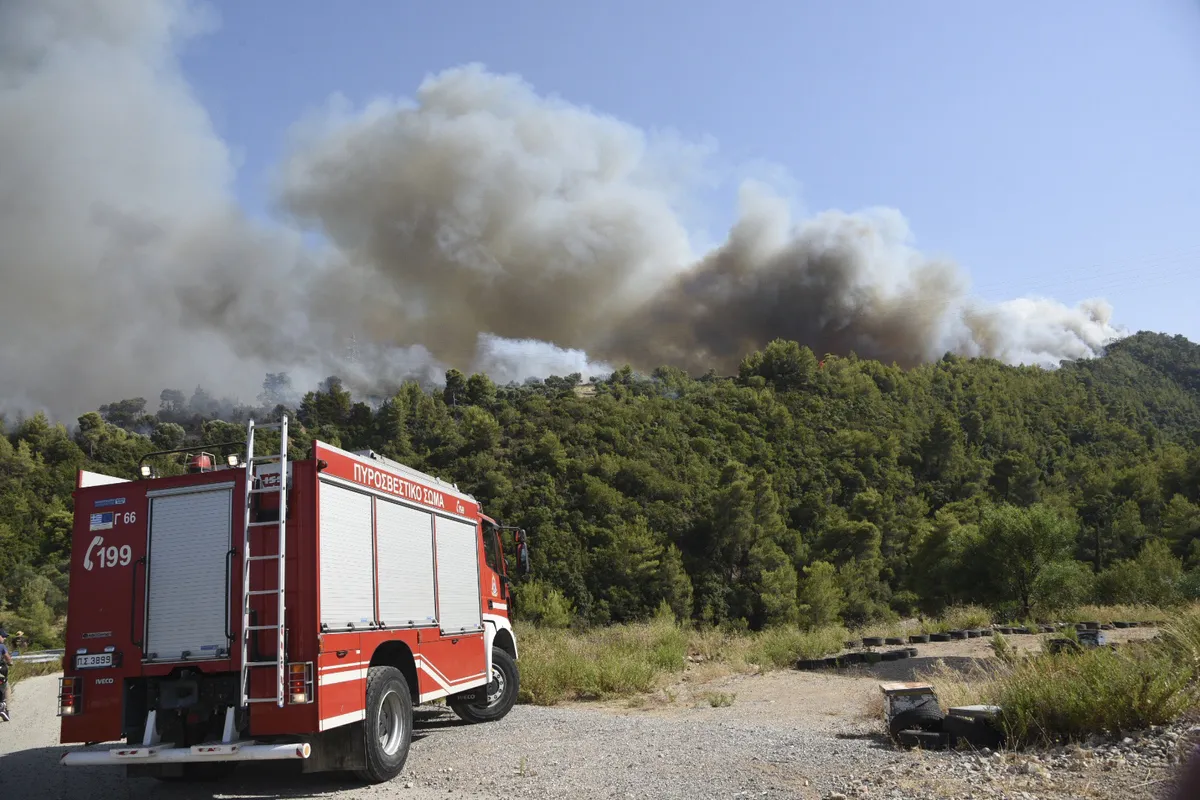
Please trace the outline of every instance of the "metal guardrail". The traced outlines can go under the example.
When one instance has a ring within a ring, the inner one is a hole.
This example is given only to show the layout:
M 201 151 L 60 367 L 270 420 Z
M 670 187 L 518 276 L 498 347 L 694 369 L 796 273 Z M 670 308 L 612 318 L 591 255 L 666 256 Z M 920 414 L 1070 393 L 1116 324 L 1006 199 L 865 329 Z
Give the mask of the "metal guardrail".
M 65 653 L 65 649 L 56 649 L 52 650 L 45 650 L 11 656 L 14 662 L 33 663 L 43 663 L 56 662 L 60 661 Z

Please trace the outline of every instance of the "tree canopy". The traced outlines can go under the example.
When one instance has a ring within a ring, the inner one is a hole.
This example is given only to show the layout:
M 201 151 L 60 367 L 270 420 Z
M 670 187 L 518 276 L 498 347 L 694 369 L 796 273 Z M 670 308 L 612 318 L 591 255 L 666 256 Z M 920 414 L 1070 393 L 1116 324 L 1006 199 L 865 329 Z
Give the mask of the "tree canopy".
M 1141 333 L 1113 344 L 1103 356 L 1044 369 L 953 356 L 910 370 L 849 356 L 818 355 L 793 342 L 777 341 L 745 358 L 736 376 L 692 376 L 668 367 L 640 377 L 627 367 L 587 384 L 578 374 L 498 387 L 488 377 L 451 371 L 436 390 L 407 382 L 386 399 L 356 399 L 335 376 L 299 397 L 286 375 L 268 374 L 256 406 L 231 405 L 203 391 L 164 390 L 153 412 L 144 398 L 121 399 L 82 416 L 71 430 L 39 416 L 8 421 L 0 441 L 0 495 L 8 512 L 0 523 L 0 582 L 7 615 L 34 629 L 64 613 L 75 471 L 82 468 L 133 478 L 139 457 L 156 449 L 243 439 L 245 419 L 291 414 L 298 458 L 313 437 L 347 449 L 367 448 L 452 481 L 479 498 L 488 514 L 529 531 L 537 593 L 556 589 L 579 618 L 596 623 L 646 618 L 665 603 L 682 619 L 739 625 L 818 624 L 838 617 L 852 623 L 900 614 L 934 613 L 955 602 L 985 602 L 1002 614 L 1026 615 L 1080 602 L 1168 602 L 1200 583 L 1200 347 L 1181 337 Z

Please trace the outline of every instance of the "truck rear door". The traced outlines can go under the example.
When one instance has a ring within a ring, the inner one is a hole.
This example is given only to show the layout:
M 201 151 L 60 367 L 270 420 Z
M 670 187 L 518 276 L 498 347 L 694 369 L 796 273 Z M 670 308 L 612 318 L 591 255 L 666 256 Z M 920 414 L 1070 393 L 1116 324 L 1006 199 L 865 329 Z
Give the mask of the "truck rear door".
M 222 658 L 228 656 L 227 622 L 229 618 L 230 574 L 228 557 L 232 548 L 232 517 L 235 506 L 233 498 L 235 481 L 174 488 L 147 492 L 149 511 L 146 575 L 146 630 L 143 648 L 147 661 L 172 661 Z

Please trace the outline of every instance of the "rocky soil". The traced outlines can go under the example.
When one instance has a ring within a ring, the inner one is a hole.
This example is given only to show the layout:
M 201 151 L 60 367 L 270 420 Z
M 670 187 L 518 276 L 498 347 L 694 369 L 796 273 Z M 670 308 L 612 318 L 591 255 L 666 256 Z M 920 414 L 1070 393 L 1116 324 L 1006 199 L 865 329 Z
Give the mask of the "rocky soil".
M 1118 740 L 1095 738 L 1087 743 L 1033 753 L 967 752 L 913 752 L 901 765 L 890 765 L 871 775 L 845 776 L 825 797 L 829 800 L 849 800 L 853 798 L 902 798 L 916 800 L 951 797 L 966 800 L 1063 800 L 1081 798 L 1134 800 L 1171 798 L 1179 768 L 1200 742 L 1200 726 L 1185 723 Z

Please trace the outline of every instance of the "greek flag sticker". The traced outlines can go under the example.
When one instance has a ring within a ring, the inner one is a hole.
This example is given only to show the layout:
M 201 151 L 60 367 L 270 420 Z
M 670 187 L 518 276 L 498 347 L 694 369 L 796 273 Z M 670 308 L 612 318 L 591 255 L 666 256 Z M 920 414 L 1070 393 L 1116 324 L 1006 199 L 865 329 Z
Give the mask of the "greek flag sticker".
M 100 513 L 92 513 L 90 516 L 90 524 L 89 531 L 112 529 L 114 526 L 114 516 L 113 512 L 104 512 Z

